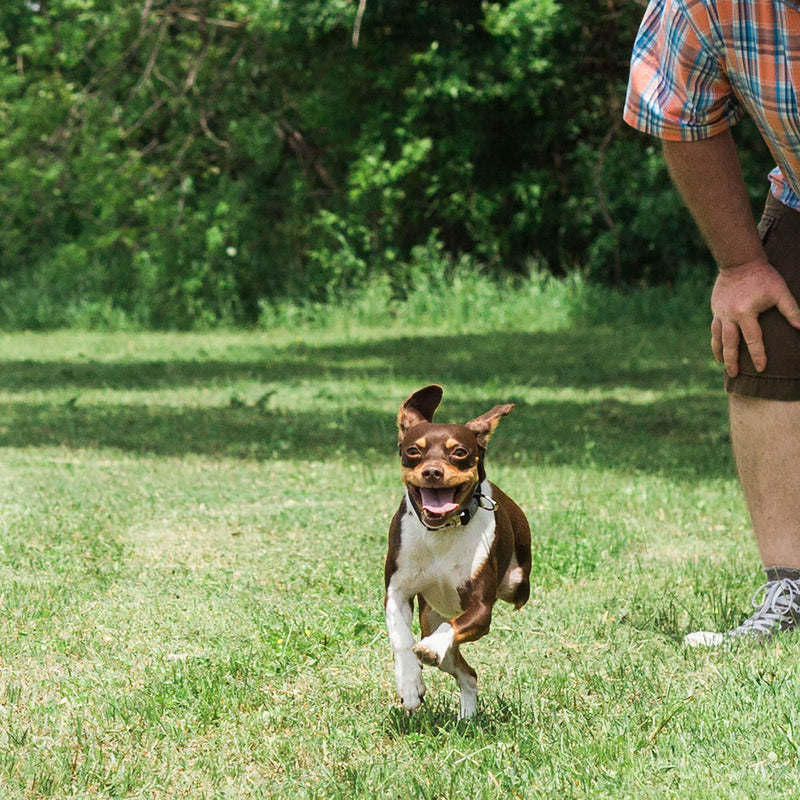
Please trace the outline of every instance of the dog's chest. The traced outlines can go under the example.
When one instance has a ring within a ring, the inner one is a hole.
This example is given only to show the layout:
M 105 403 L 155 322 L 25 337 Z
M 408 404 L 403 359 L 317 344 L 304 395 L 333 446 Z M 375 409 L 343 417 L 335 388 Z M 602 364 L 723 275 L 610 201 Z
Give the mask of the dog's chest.
M 484 564 L 489 555 L 495 536 L 495 523 L 494 514 L 480 509 L 468 525 L 451 528 L 440 531 L 428 531 L 412 512 L 405 514 L 401 522 L 401 543 L 397 560 L 397 568 L 391 582 L 407 597 L 420 593 L 437 612 L 446 617 L 455 617 L 463 610 L 459 590 L 463 590 Z

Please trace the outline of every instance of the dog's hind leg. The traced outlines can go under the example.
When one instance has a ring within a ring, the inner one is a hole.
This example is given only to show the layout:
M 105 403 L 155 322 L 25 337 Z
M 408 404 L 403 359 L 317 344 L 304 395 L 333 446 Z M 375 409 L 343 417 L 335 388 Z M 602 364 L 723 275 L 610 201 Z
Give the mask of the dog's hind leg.
M 465 719 L 471 717 L 477 709 L 477 679 L 476 672 L 466 661 L 457 647 L 452 647 L 438 668 L 454 676 L 460 688 L 460 708 L 459 719 Z
M 467 719 L 475 713 L 477 706 L 477 678 L 476 673 L 463 657 L 458 647 L 454 645 L 448 649 L 443 659 L 438 662 L 430 664 L 453 676 L 459 685 L 460 693 L 460 708 L 459 719 Z M 421 631 L 423 638 L 428 637 L 442 625 L 447 622 L 446 618 L 439 614 L 429 606 L 422 596 L 419 596 L 419 614 Z

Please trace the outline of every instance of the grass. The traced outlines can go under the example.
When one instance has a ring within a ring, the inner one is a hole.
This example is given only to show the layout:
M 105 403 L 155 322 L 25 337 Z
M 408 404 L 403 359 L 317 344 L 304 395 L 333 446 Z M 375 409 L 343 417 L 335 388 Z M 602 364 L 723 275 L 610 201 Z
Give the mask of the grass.
M 505 314 L 476 333 L 468 318 L 477 313 L 459 294 L 453 313 L 437 316 L 405 306 L 381 323 L 353 311 L 314 316 L 250 333 L 167 334 L 62 332 L 0 335 L 0 782 L 1 798 L 570 798 L 777 798 L 800 790 L 800 643 L 794 639 L 717 651 L 685 651 L 680 640 L 689 629 L 724 629 L 740 620 L 759 581 L 758 560 L 731 461 L 719 371 L 708 355 L 704 309 L 672 294 L 594 295 L 573 285 L 537 285 L 495 298 Z M 398 405 L 412 391 L 432 380 L 446 386 L 441 418 L 462 421 L 506 400 L 517 404 L 492 439 L 489 474 L 527 510 L 534 532 L 533 597 L 519 614 L 500 608 L 489 636 L 468 648 L 481 682 L 481 709 L 474 721 L 458 723 L 455 683 L 428 669 L 429 700 L 413 717 L 397 706 L 382 613 L 382 569 L 387 525 L 398 499 L 394 421 Z

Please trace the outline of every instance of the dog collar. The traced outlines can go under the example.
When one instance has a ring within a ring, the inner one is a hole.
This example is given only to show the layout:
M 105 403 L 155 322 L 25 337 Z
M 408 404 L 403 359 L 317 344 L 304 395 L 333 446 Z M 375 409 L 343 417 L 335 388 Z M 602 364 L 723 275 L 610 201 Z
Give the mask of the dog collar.
M 424 523 L 422 513 L 411 492 L 406 493 L 411 505 L 420 523 L 429 531 L 436 532 L 460 526 L 466 526 L 474 517 L 479 508 L 493 512 L 497 509 L 497 501 L 482 492 L 480 484 L 478 484 L 468 504 L 460 510 L 456 516 L 442 526 L 430 527 Z

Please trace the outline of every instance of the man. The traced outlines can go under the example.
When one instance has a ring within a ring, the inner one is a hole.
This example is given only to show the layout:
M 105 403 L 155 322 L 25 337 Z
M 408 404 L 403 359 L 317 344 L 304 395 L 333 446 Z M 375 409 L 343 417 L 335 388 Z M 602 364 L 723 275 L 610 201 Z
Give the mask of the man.
M 714 645 L 742 637 L 763 637 L 800 625 L 800 309 L 794 297 L 800 297 L 800 68 L 800 0 L 651 0 L 635 42 L 625 114 L 626 123 L 663 140 L 664 155 L 673 180 L 693 215 L 720 269 L 711 296 L 713 354 L 725 367 L 731 434 L 737 467 L 767 579 L 754 614 L 739 627 L 725 633 L 696 632 L 685 637 L 688 645 Z M 778 165 L 770 175 L 771 189 L 760 225 L 755 225 L 730 129 L 746 112 L 754 119 Z

